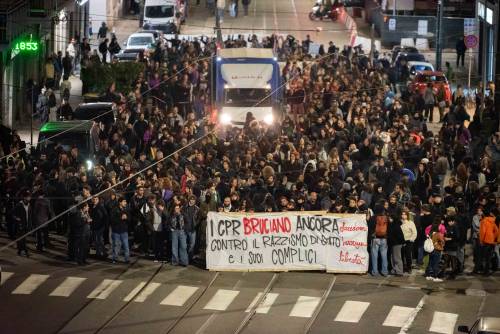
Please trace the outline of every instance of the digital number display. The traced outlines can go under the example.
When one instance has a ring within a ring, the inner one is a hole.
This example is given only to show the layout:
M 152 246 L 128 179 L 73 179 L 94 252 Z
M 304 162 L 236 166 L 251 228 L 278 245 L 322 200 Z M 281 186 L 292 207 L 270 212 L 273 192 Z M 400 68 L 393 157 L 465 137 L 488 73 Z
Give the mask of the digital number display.
M 24 41 L 20 41 L 15 44 L 14 50 L 22 52 L 34 52 L 38 51 L 39 47 L 39 43 L 38 42 L 28 41 L 30 42 Z

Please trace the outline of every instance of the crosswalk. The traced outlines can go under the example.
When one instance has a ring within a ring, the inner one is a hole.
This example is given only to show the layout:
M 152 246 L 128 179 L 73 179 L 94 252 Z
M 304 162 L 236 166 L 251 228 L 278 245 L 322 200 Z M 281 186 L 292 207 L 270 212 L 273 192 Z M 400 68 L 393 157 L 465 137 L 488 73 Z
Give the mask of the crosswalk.
M 357 300 L 345 300 L 337 314 L 331 314 L 332 323 L 356 324 L 360 322 L 367 311 L 371 307 L 378 307 L 369 302 Z M 240 290 L 215 288 L 210 290 L 202 308 L 206 310 L 221 312 L 228 310 L 236 299 L 241 296 Z M 157 301 L 159 306 L 184 307 L 192 300 L 197 292 L 201 292 L 202 288 L 197 286 L 178 285 Z M 144 303 L 154 295 L 161 292 L 162 283 L 141 281 L 120 296 L 123 302 Z M 263 296 L 264 292 L 256 292 L 248 302 L 248 307 L 243 311 L 247 313 L 255 309 L 255 314 L 264 315 L 272 313 L 273 306 L 280 305 L 280 293 L 270 292 Z M 296 318 L 311 318 L 321 303 L 321 297 L 315 296 L 302 296 L 296 296 L 295 302 L 290 307 L 288 316 Z M 403 328 L 415 315 L 415 311 L 418 306 L 413 307 L 394 305 L 383 320 L 378 324 L 386 327 Z M 446 334 L 454 332 L 459 314 L 435 311 L 428 328 L 429 332 Z M 47 295 L 51 297 L 66 298 L 70 297 L 89 280 L 84 277 L 74 277 L 70 276 L 63 279 L 56 288 L 52 286 Z M 11 295 L 26 295 L 35 294 L 49 279 L 51 275 L 31 274 L 10 291 Z M 118 289 L 127 285 L 123 285 L 124 280 L 114 279 L 103 279 L 87 294 L 83 294 L 89 299 L 104 300 L 110 297 Z M 7 288 L 6 280 L 12 280 L 16 275 L 10 272 L 2 272 L 2 290 Z

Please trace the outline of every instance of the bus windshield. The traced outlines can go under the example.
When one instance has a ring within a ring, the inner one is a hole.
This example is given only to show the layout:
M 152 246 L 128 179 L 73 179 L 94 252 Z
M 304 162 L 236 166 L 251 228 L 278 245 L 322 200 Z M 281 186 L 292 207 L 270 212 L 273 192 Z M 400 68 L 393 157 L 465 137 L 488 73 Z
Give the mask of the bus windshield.
M 226 106 L 241 107 L 267 107 L 271 106 L 271 89 L 259 88 L 225 88 L 224 91 L 224 103 Z

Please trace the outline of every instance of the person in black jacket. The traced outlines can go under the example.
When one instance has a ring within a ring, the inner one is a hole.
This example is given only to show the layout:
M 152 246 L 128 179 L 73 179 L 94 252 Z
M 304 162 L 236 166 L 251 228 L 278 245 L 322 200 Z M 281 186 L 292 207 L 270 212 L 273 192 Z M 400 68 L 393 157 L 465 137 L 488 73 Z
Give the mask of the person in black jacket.
M 88 253 L 89 249 L 90 235 L 90 226 L 92 219 L 89 213 L 89 206 L 88 202 L 84 202 L 79 205 L 79 208 L 75 215 L 71 220 L 71 224 L 74 226 L 74 230 L 73 230 L 76 241 L 74 245 L 75 248 L 74 253 L 77 263 L 80 265 L 88 264 L 86 260 Z
M 104 235 L 110 232 L 106 230 L 106 226 L 109 226 L 108 221 L 108 214 L 106 209 L 98 196 L 92 197 L 92 207 L 90 213 L 92 220 L 91 228 L 92 236 L 92 241 L 96 250 L 96 257 L 103 259 L 107 257 L 106 250 L 104 246 Z
M 15 226 L 15 233 L 16 237 L 21 237 L 30 230 L 31 224 L 32 210 L 30 202 L 31 199 L 29 191 L 25 191 L 22 195 L 22 200 L 14 207 L 13 211 L 12 216 Z M 17 241 L 17 254 L 21 255 L 23 251 L 28 258 L 29 256 L 28 250 L 26 244 L 26 239 L 25 237 Z
M 444 270 L 449 266 L 451 267 L 451 271 L 448 277 L 450 279 L 455 279 L 458 272 L 458 264 L 457 255 L 459 244 L 460 235 L 459 234 L 459 229 L 456 223 L 455 216 L 448 216 L 446 219 L 446 228 L 445 241 L 446 241 L 444 249 L 445 257 L 445 261 Z
M 396 218 L 391 220 L 388 225 L 387 235 L 387 239 L 389 247 L 391 247 L 391 255 L 392 269 L 391 273 L 397 276 L 402 276 L 403 274 L 402 249 L 402 247 L 405 242 L 403 233 L 401 229 L 401 225 L 402 223 L 400 219 Z
M 109 41 L 106 37 L 99 45 L 99 51 L 102 55 L 102 63 L 105 64 L 107 63 L 108 44 Z
M 465 55 L 467 48 L 465 44 L 464 37 L 462 37 L 458 39 L 456 43 L 456 55 L 457 53 L 456 65 L 457 69 L 459 66 L 460 60 L 461 58 L 461 64 L 463 68 L 464 66 L 464 61 Z
M 125 263 L 129 263 L 129 255 L 130 257 L 128 234 L 128 229 L 129 219 L 130 215 L 127 208 L 127 202 L 125 198 L 121 197 L 118 201 L 118 206 L 113 211 L 111 217 L 112 243 L 112 250 L 113 248 L 112 259 L 114 264 L 117 260 L 118 255 L 119 253 L 121 247 L 124 252 L 124 257 Z

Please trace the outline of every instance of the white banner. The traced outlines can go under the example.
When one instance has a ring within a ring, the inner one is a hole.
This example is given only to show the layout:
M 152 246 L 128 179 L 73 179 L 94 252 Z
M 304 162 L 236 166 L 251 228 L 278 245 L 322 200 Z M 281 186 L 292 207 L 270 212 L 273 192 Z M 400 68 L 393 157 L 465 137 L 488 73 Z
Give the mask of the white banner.
M 220 271 L 229 270 L 254 271 L 322 270 L 330 272 L 353 273 L 365 273 L 368 269 L 369 256 L 367 250 L 367 238 L 368 230 L 365 215 L 331 214 L 320 212 L 292 212 L 270 213 L 225 213 L 209 212 L 207 220 L 207 246 L 206 255 L 207 269 Z

